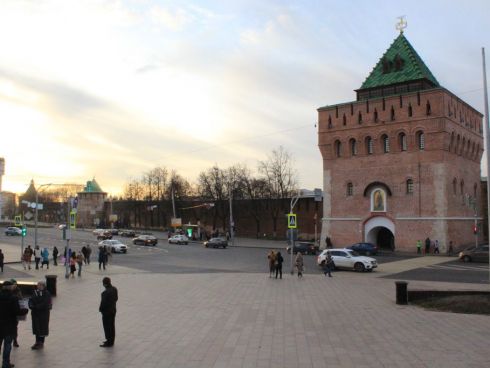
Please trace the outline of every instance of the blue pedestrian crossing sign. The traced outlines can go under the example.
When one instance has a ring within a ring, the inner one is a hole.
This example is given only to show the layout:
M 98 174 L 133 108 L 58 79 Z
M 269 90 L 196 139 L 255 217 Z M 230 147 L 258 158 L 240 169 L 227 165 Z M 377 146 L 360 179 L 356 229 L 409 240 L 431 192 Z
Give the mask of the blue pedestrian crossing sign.
M 287 216 L 288 220 L 288 228 L 291 229 L 296 229 L 297 227 L 296 214 L 289 213 Z

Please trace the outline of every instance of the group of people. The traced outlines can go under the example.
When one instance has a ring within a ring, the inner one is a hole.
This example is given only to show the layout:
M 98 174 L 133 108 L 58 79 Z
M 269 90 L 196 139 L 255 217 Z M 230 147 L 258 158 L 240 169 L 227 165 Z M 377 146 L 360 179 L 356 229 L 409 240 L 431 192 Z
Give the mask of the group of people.
M 34 256 L 35 268 L 36 270 L 44 268 L 45 264 L 49 270 L 49 251 L 47 247 L 43 247 L 42 251 L 38 245 L 36 245 L 33 250 L 29 244 L 24 251 L 21 258 L 24 270 L 31 269 L 32 259 Z M 55 245 L 53 252 L 53 261 L 54 265 L 57 265 L 58 250 Z
M 272 278 L 275 273 L 275 278 L 277 279 L 279 274 L 281 280 L 282 278 L 282 265 L 284 261 L 280 251 L 274 252 L 276 251 L 272 250 L 268 253 L 268 257 L 270 276 L 268 277 Z
M 276 280 L 279 276 L 282 280 L 282 265 L 284 261 L 280 251 L 270 250 L 267 255 L 269 267 L 269 277 L 271 278 L 275 276 Z M 294 263 L 297 273 L 298 278 L 302 278 L 304 271 L 304 262 L 302 252 L 297 252 Z M 325 276 L 332 277 L 331 272 L 334 267 L 334 262 L 330 252 L 327 252 L 327 256 L 325 261 L 323 265 L 323 269 Z
M 39 281 L 33 294 L 26 303 L 22 295 L 21 291 L 17 286 L 16 280 L 13 279 L 3 282 L 0 294 L 0 351 L 3 344 L 2 364 L 2 368 L 13 368 L 14 366 L 10 360 L 10 355 L 12 347 L 20 347 L 17 340 L 18 332 L 18 324 L 20 320 L 24 320 L 30 309 L 31 312 L 32 326 L 32 332 L 35 337 L 35 343 L 31 347 L 32 350 L 39 350 L 44 348 L 45 339 L 49 334 L 49 328 L 50 312 L 52 308 L 52 299 L 44 281 Z M 106 340 L 100 346 L 105 348 L 114 346 L 115 336 L 115 327 L 116 305 L 118 298 L 118 290 L 113 286 L 109 277 L 104 277 L 102 282 L 105 289 L 101 295 L 101 301 L 99 307 L 99 311 L 102 315 L 103 328 Z
M 431 249 L 433 254 L 440 254 L 439 243 L 437 239 L 433 241 L 428 237 L 427 237 L 424 242 L 424 255 L 431 254 Z M 421 240 L 417 240 L 417 254 L 421 254 L 422 252 L 422 242 Z M 450 242 L 450 250 L 452 253 L 452 242 Z

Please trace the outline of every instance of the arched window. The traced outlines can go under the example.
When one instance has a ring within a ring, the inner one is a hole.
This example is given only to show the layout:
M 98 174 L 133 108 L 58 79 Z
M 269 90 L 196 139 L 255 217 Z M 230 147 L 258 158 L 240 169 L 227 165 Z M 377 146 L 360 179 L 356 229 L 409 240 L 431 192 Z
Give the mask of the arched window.
M 338 140 L 336 140 L 334 145 L 335 149 L 335 153 L 336 157 L 341 157 L 341 151 L 342 147 L 341 146 L 341 142 Z
M 425 137 L 423 131 L 418 131 L 416 135 L 417 139 L 417 145 L 419 150 L 424 150 L 425 148 Z
M 453 194 L 456 195 L 457 195 L 457 180 L 455 177 L 453 180 Z
M 373 154 L 373 142 L 372 138 L 368 136 L 365 140 L 366 152 L 369 155 Z
M 411 103 L 409 103 L 408 108 L 408 116 L 411 117 L 412 117 L 413 113 L 413 109 L 412 108 Z
M 357 144 L 356 140 L 352 138 L 351 140 L 350 138 L 350 146 L 351 154 L 352 156 L 356 156 L 357 154 Z
M 461 180 L 460 185 L 460 193 L 463 197 L 464 193 L 464 182 L 465 181 Z
M 387 135 L 385 133 L 381 138 L 383 151 L 384 153 L 388 153 L 390 150 L 389 139 Z
M 407 139 L 406 134 L 402 132 L 402 133 L 399 134 L 399 145 L 400 151 L 407 151 Z
M 431 106 L 429 101 L 427 101 L 426 106 L 426 114 L 427 116 L 431 115 Z
M 391 110 L 390 115 L 391 121 L 394 121 L 395 119 L 395 111 L 393 107 L 394 106 L 391 106 Z
M 350 181 L 349 183 L 347 183 L 346 191 L 346 195 L 349 196 L 353 196 L 353 185 Z
M 406 193 L 408 194 L 412 194 L 414 189 L 414 184 L 412 179 L 408 179 L 406 182 Z

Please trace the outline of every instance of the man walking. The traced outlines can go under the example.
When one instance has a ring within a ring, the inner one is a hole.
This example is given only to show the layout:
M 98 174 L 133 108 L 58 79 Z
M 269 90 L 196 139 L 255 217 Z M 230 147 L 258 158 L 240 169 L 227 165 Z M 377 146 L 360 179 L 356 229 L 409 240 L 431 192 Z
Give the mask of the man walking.
M 46 289 L 46 283 L 43 281 L 38 281 L 36 290 L 29 300 L 29 308 L 31 309 L 32 325 L 32 331 L 36 339 L 35 344 L 30 348 L 34 350 L 43 349 L 45 340 L 45 337 L 49 335 L 49 327 L 50 311 L 52 307 L 52 301 L 50 293 Z
M 13 295 L 12 290 L 13 283 L 9 281 L 5 281 L 2 286 L 2 289 L 0 293 L 0 350 L 3 344 L 2 364 L 2 368 L 10 368 L 15 366 L 10 361 L 10 355 L 13 341 L 15 336 L 17 325 L 17 317 L 23 315 L 27 314 L 28 310 L 20 308 L 17 298 Z
M 116 305 L 118 298 L 118 293 L 117 289 L 111 283 L 111 279 L 108 277 L 104 277 L 102 282 L 105 289 L 101 295 L 101 301 L 100 305 L 99 310 L 102 315 L 102 319 L 105 337 L 106 341 L 99 346 L 101 347 L 111 347 L 114 345 L 115 335 L 115 327 Z

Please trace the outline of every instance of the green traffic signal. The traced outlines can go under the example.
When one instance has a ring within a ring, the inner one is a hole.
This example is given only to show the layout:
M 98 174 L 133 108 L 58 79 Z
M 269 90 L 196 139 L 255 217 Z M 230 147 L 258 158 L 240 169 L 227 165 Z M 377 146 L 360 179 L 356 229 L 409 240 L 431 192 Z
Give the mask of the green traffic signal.
M 25 237 L 27 234 L 27 229 L 24 225 L 24 227 L 22 227 L 21 232 L 22 237 Z

